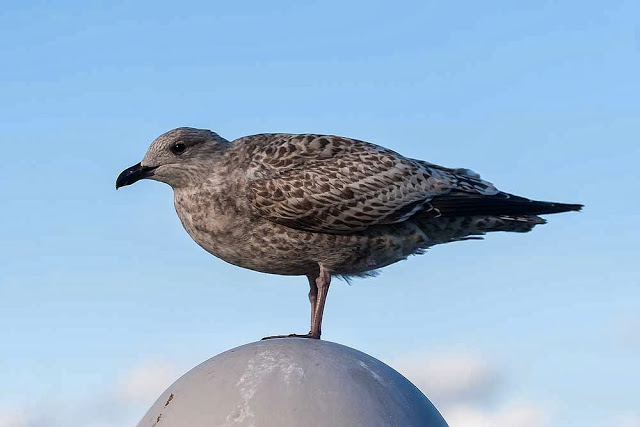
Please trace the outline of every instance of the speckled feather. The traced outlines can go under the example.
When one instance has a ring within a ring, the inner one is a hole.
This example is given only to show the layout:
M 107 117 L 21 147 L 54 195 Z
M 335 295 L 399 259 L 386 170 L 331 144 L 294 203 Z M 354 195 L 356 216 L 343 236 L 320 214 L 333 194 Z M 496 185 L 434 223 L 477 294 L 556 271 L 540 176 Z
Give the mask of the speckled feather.
M 405 157 L 388 149 L 362 141 L 335 136 L 313 135 L 263 134 L 245 137 L 229 142 L 211 131 L 189 128 L 178 128 L 163 134 L 154 141 L 140 165 L 154 169 L 152 179 L 168 183 L 174 190 L 175 207 L 182 224 L 193 239 L 208 252 L 230 263 L 253 270 L 282 275 L 317 275 L 320 266 L 334 275 L 365 275 L 438 244 L 475 238 L 491 231 L 525 232 L 544 222 L 537 214 L 579 209 L 579 205 L 566 205 L 536 202 L 503 193 L 468 169 L 452 169 Z M 177 156 L 169 150 L 174 143 L 186 144 L 185 153 Z
M 454 190 L 485 195 L 494 195 L 499 191 L 491 184 L 480 179 L 478 175 L 465 169 L 449 169 L 407 158 L 395 152 L 370 143 L 336 136 L 273 134 L 265 134 L 243 138 L 234 142 L 234 151 L 241 152 L 248 161 L 245 166 L 250 180 L 248 196 L 254 206 L 262 217 L 293 228 L 328 233 L 348 233 L 364 230 L 372 226 L 404 222 L 419 212 L 434 209 L 428 202 L 434 197 Z

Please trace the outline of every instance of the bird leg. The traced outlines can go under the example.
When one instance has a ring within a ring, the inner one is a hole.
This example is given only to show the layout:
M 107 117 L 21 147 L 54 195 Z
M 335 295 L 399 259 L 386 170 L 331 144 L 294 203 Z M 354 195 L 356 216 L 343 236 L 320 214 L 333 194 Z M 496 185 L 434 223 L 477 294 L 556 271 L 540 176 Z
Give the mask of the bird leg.
M 321 333 L 321 326 L 324 308 L 331 278 L 329 271 L 321 265 L 318 275 L 308 275 L 310 288 L 309 295 L 309 299 L 311 307 L 311 328 L 309 333 L 303 334 L 276 335 L 272 336 L 264 337 L 263 340 L 275 338 L 297 337 L 306 338 L 320 339 Z
M 320 339 L 321 333 L 321 326 L 325 304 L 331 280 L 331 276 L 328 270 L 320 264 L 320 269 L 319 274 L 315 281 L 317 289 L 317 295 L 315 308 L 312 307 L 311 329 L 309 333 L 310 338 Z
M 310 288 L 308 296 L 311 308 L 311 324 L 313 324 L 316 307 L 317 303 L 318 291 L 318 287 L 316 281 L 319 276 L 317 275 L 308 275 L 309 284 Z

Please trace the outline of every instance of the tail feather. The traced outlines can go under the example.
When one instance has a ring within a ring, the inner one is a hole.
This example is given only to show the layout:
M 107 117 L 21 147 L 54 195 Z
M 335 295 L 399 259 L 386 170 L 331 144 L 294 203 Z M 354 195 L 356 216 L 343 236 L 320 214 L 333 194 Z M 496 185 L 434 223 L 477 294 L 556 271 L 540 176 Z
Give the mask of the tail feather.
M 445 217 L 472 216 L 482 215 L 511 216 L 522 216 L 550 214 L 571 211 L 580 211 L 584 205 L 537 201 L 502 192 L 493 195 L 483 195 L 464 193 L 453 193 L 436 197 L 429 202 L 434 209 L 428 214 Z
M 543 218 L 536 216 L 445 216 L 433 218 L 422 218 L 415 222 L 428 237 L 429 245 L 434 245 L 456 241 L 476 239 L 481 239 L 484 234 L 497 231 L 525 233 L 531 231 L 536 225 L 545 224 L 546 222 Z

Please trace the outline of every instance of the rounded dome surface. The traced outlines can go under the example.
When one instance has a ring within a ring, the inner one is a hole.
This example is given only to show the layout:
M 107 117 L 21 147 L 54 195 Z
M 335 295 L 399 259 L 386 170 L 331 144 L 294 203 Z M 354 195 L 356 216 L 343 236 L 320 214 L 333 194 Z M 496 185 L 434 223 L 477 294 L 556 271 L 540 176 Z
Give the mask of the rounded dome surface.
M 139 423 L 137 427 L 300 427 L 375 426 L 420 427 L 447 427 L 446 423 L 435 407 L 410 381 L 384 363 L 360 351 L 335 343 L 312 339 L 287 338 L 254 342 L 222 353 L 204 362 L 180 378 L 163 393 Z

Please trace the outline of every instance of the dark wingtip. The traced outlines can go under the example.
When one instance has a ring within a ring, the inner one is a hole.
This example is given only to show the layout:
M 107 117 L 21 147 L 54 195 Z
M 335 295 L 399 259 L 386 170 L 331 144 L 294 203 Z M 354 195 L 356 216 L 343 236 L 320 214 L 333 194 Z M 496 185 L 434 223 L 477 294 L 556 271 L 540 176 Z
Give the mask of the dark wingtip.
M 581 211 L 584 205 L 580 204 L 571 204 L 550 202 L 532 201 L 531 202 L 532 213 L 539 215 L 551 214 L 567 212 L 572 211 Z
M 554 206 L 561 210 L 557 211 L 559 212 L 574 211 L 581 211 L 584 206 L 583 204 L 571 204 L 557 203 L 553 203 Z
M 430 203 L 442 216 L 446 216 L 501 215 L 521 216 L 526 215 L 542 215 L 559 213 L 571 211 L 579 211 L 583 208 L 583 204 L 570 204 L 531 200 L 526 198 L 506 193 L 499 193 L 495 195 L 474 195 L 464 194 L 437 196 Z

